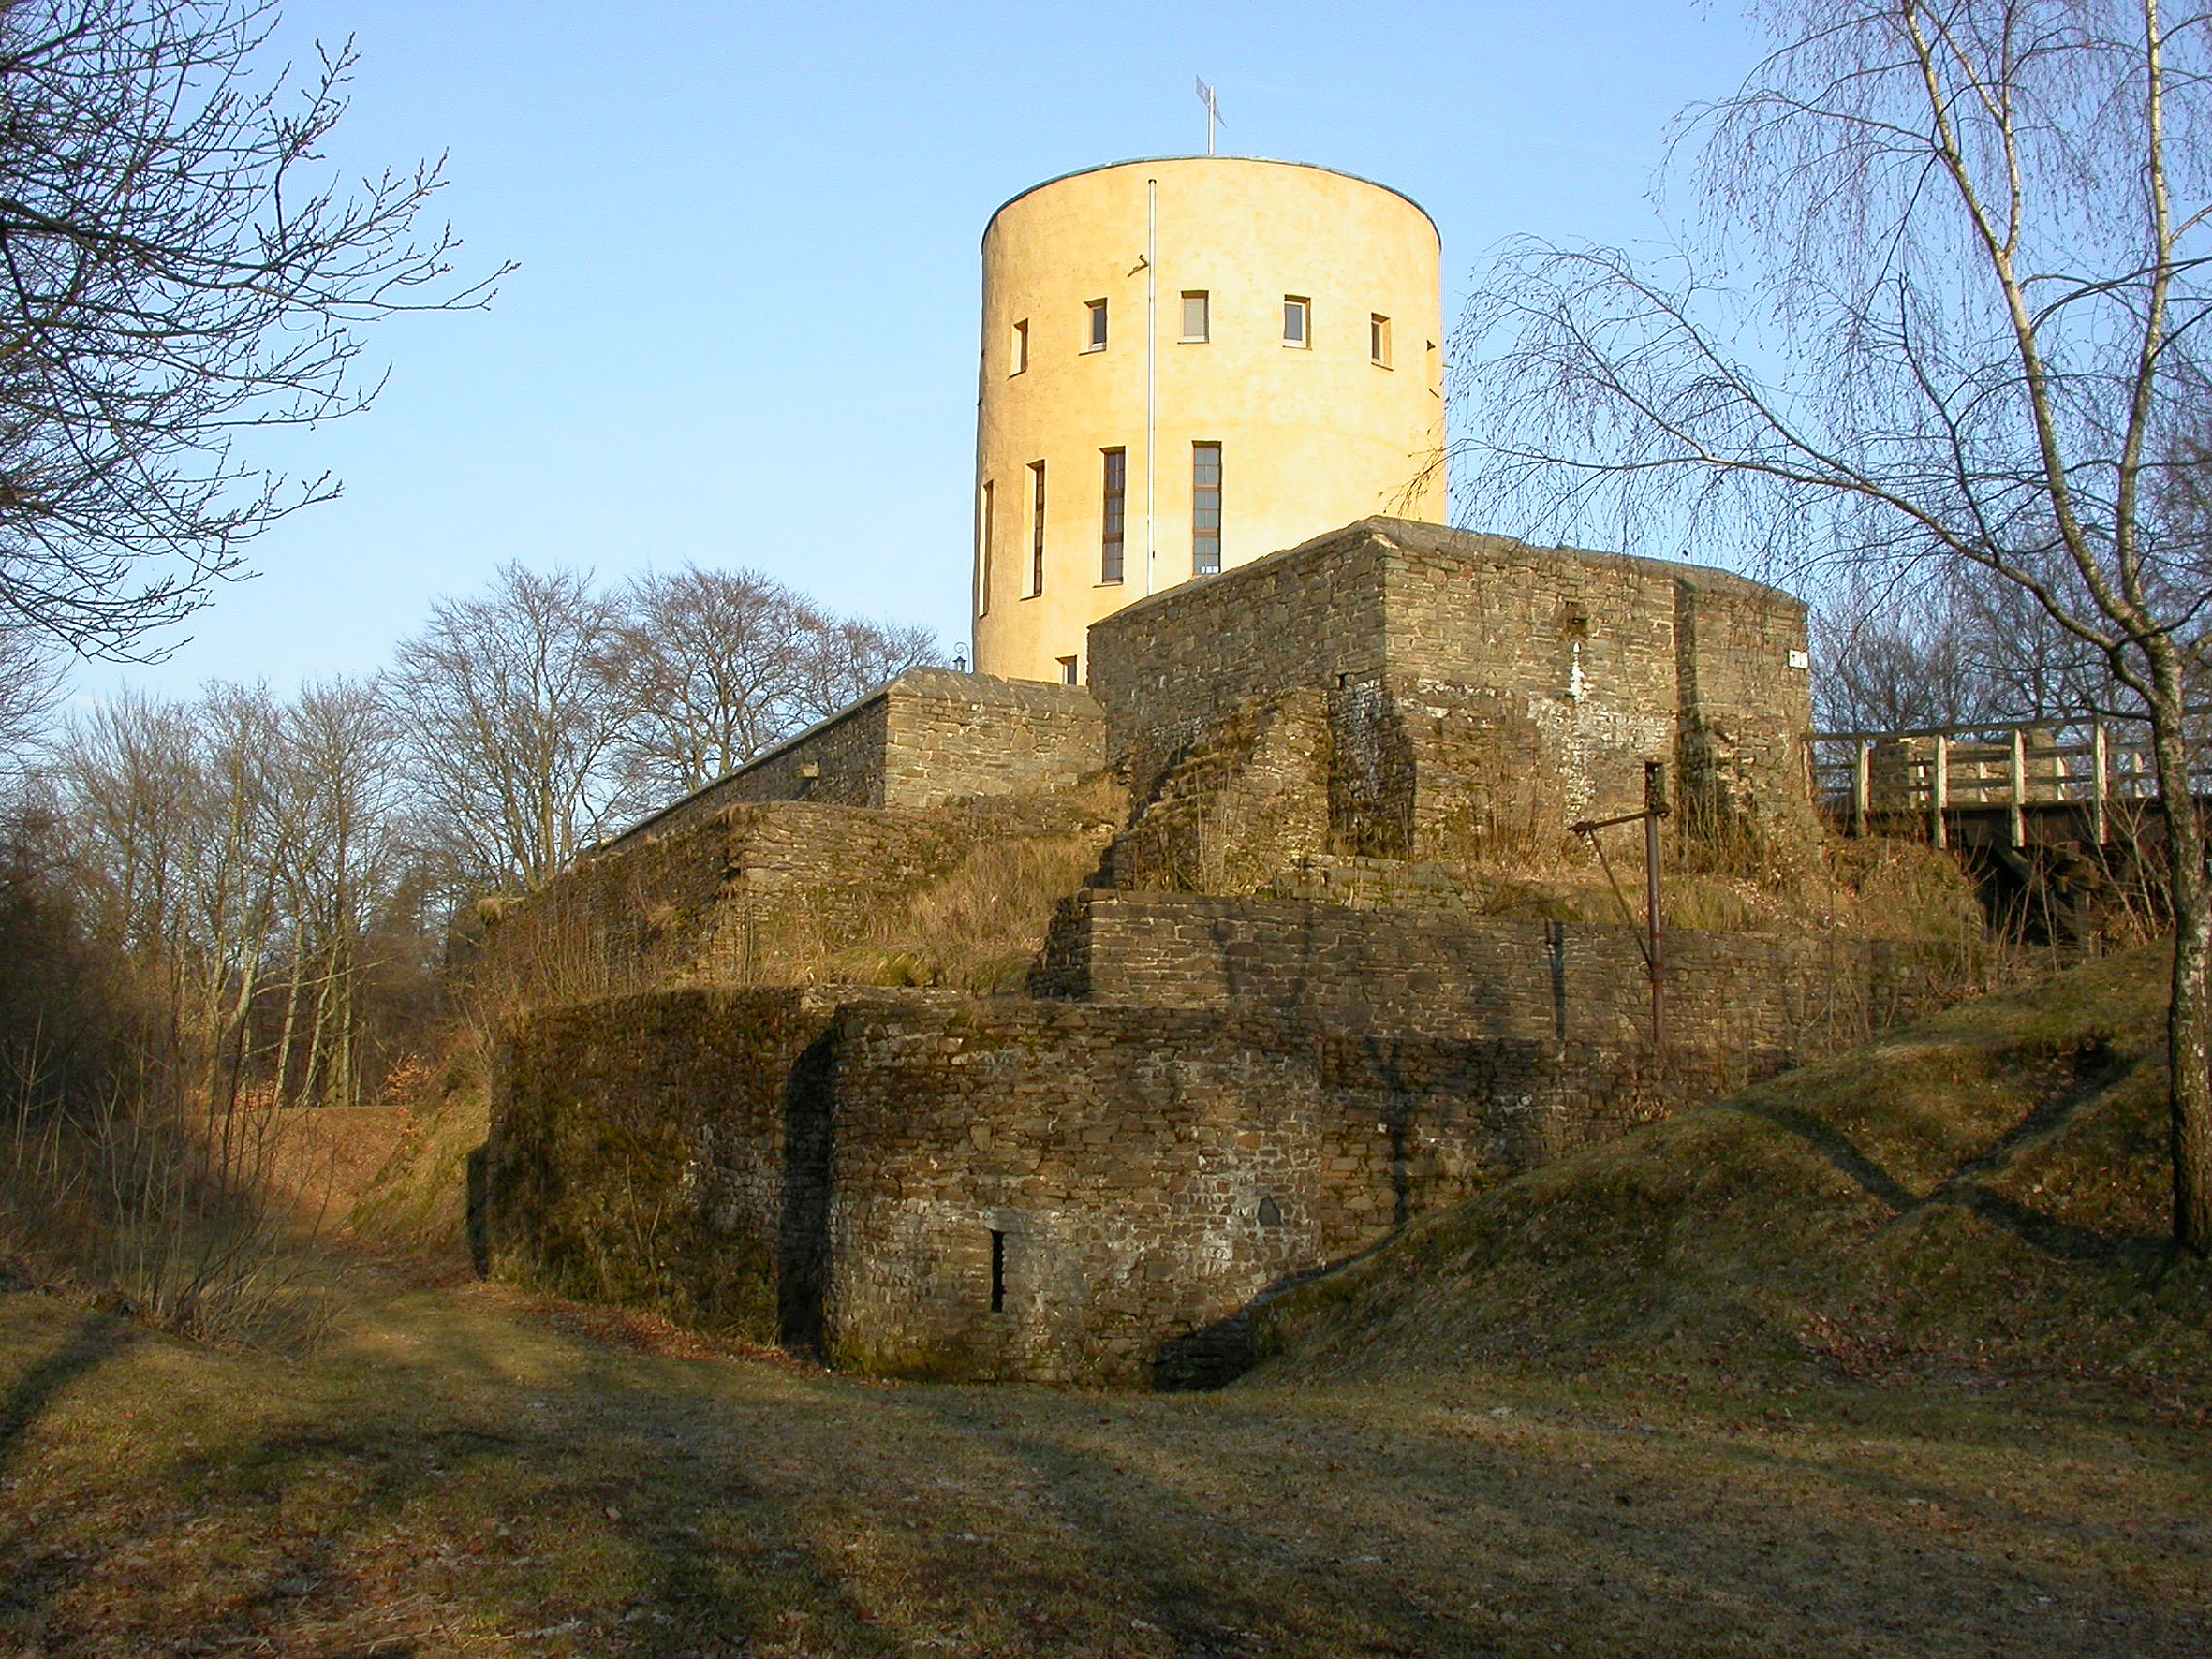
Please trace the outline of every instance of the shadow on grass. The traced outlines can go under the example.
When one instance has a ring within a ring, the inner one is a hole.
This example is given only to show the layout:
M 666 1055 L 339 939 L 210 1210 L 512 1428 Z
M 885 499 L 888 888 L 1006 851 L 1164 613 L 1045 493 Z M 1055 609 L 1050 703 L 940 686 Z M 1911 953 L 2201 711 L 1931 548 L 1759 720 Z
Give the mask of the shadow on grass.
M 1957 1165 L 1924 1195 L 1916 1194 L 1830 1123 L 1806 1112 L 1762 1101 L 1732 1100 L 1716 1108 L 1757 1119 L 1797 1138 L 1824 1161 L 1894 1212 L 1891 1226 L 1940 1205 L 1964 1209 L 2045 1255 L 2072 1262 L 2112 1264 L 2130 1259 L 2148 1266 L 2165 1258 L 2166 1241 L 2132 1234 L 2112 1235 L 2063 1222 L 1989 1189 L 1983 1180 L 2003 1173 L 2025 1152 L 2060 1133 L 2085 1107 L 2127 1079 L 2134 1065 L 2116 1064 L 2101 1047 L 2081 1055 L 2072 1084 L 2034 1107 L 1987 1150 Z
M 803 1512 L 750 1477 L 702 1404 L 655 1387 L 668 1378 L 587 1343 L 525 1334 L 522 1348 L 494 1321 L 428 1319 L 405 1327 L 398 1350 L 285 1373 L 262 1373 L 249 1355 L 166 1356 L 159 1384 L 112 1367 L 57 1446 L 60 1462 L 10 1483 L 14 1518 L 0 1529 L 0 1649 L 60 1655 L 221 1651 L 411 1654 L 486 1652 L 735 1659 L 776 1639 L 822 1631 L 837 1654 L 867 1657 L 898 1650 L 870 1626 Z M 0 1385 L 0 1473 L 23 1461 L 25 1441 L 54 1402 L 132 1336 L 104 1318 L 75 1329 Z M 129 1456 L 111 1458 L 101 1447 L 131 1417 Z M 171 1397 L 138 1421 L 153 1387 Z
M 1178 1654 L 1460 1654 L 1562 1652 L 1555 1639 L 1571 1631 L 1575 1653 L 1888 1651 L 1905 1630 L 1942 1630 L 1976 1652 L 2180 1652 L 2191 1638 L 2186 1609 L 2103 1582 L 2097 1565 L 2077 1564 L 2060 1527 L 2023 1507 L 1990 1502 L 1986 1522 L 2028 1549 L 2016 1564 L 1983 1539 L 1930 1553 L 1929 1516 L 1970 1511 L 1967 1486 L 1896 1471 L 1836 1470 L 1743 1445 L 1715 1425 L 1598 1444 L 1588 1423 L 1568 1431 L 1526 1418 L 1511 1440 L 1447 1436 L 1382 1424 L 1359 1408 L 1331 1422 L 1305 1413 L 1296 1440 L 1285 1438 L 1281 1400 L 1250 1399 L 1246 1412 L 1206 1405 L 1201 1446 L 1152 1403 L 1107 1406 L 1121 1420 L 1119 1443 L 1072 1444 L 1068 1430 L 989 1419 L 1027 1416 L 1019 1399 L 996 1406 L 971 1393 L 915 1390 L 898 1402 L 984 1461 L 1000 1452 L 1043 1486 L 1070 1527 L 1060 1584 L 1085 1596 L 1106 1620 L 1156 1626 Z M 1002 1564 L 995 1589 L 1002 1599 L 1027 1587 Z M 2096 1605 L 2103 1631 L 2080 1628 L 2083 1607 Z M 1434 1555 L 1442 1543 L 1455 1559 L 1440 1573 Z M 1197 1402 L 1168 1408 L 1187 1419 Z
M 120 1322 L 102 1316 L 89 1316 L 62 1343 L 16 1380 L 0 1402 L 0 1471 L 11 1466 L 21 1442 L 44 1416 L 55 1395 L 105 1361 L 132 1340 L 132 1333 Z

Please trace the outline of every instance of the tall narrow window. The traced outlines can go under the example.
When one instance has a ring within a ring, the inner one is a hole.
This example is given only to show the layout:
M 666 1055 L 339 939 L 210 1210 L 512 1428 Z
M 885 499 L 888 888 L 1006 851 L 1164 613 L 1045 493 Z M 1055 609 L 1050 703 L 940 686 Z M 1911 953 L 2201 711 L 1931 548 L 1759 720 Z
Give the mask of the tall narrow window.
M 1080 684 L 1079 657 L 1071 655 L 1058 658 L 1062 683 L 1068 685 Z
M 1108 343 L 1108 302 L 1104 298 L 1086 302 L 1086 328 L 1084 352 L 1103 351 Z
M 1286 347 L 1305 349 L 1310 347 L 1310 300 L 1301 297 L 1286 296 L 1283 302 L 1283 343 Z
M 1045 462 L 1040 461 L 1030 465 L 1033 482 L 1031 526 L 1031 564 L 1029 591 L 1032 595 L 1041 593 L 1044 583 L 1045 559 L 1046 488 Z
M 1029 359 L 1029 322 L 1025 318 L 1013 324 L 1010 345 L 1010 377 L 1025 372 Z
M 1217 574 L 1221 567 L 1221 533 L 1222 450 L 1219 443 L 1195 443 L 1193 448 L 1192 523 L 1193 527 L 1193 572 L 1198 575 Z
M 1103 477 L 1101 510 L 1100 582 L 1112 584 L 1124 581 L 1127 464 L 1126 449 L 1115 448 L 1102 451 Z
M 1209 294 L 1205 291 L 1184 291 L 1182 295 L 1182 328 L 1181 342 L 1186 343 L 1206 343 L 1210 338 L 1210 316 Z
M 1370 360 L 1379 366 L 1389 367 L 1391 363 L 1391 325 L 1389 317 L 1377 314 L 1370 314 Z
M 990 1232 L 991 1247 L 990 1270 L 990 1311 L 994 1313 L 1003 1312 L 1005 1303 L 1005 1233 L 993 1228 Z
M 989 614 L 995 506 L 995 484 L 986 480 L 982 486 L 979 512 L 976 612 L 979 617 Z

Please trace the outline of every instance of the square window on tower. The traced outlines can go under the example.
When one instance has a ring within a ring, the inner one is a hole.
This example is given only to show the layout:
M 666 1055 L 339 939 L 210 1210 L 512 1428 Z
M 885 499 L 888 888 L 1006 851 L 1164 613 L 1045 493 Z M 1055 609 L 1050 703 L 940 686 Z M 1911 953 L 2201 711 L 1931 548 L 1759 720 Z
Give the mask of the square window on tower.
M 1283 302 L 1283 345 L 1287 347 L 1305 349 L 1310 347 L 1310 300 L 1301 297 L 1286 296 Z
M 1086 302 L 1086 321 L 1084 352 L 1102 351 L 1108 344 L 1108 302 L 1104 298 Z
M 1207 343 L 1210 338 L 1210 297 L 1208 291 L 1183 291 L 1182 296 L 1182 343 Z

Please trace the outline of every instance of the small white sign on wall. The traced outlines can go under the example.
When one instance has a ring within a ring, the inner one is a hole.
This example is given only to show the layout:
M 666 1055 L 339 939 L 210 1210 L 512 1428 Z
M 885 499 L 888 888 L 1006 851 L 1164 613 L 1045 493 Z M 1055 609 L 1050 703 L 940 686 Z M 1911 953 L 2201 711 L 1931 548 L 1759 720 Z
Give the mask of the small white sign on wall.
M 1808 670 L 1810 666 L 1809 654 L 1806 651 L 1792 649 L 1788 653 L 1789 668 L 1799 670 Z

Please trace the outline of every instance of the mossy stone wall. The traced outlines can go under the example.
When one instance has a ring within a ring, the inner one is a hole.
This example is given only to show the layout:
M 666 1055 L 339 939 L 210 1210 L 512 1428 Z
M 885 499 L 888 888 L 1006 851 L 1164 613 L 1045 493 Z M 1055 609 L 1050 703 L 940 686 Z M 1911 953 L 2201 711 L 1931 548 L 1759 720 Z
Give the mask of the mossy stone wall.
M 686 1322 L 768 1342 L 813 1339 L 806 1310 L 818 1304 L 819 1268 L 809 1217 L 825 1202 L 829 1101 L 822 1080 L 821 1048 L 835 1005 L 795 991 L 680 991 L 610 999 L 534 1013 L 511 1027 L 497 1063 L 483 1197 L 491 1267 L 501 1278 L 562 1296 L 654 1308 Z

